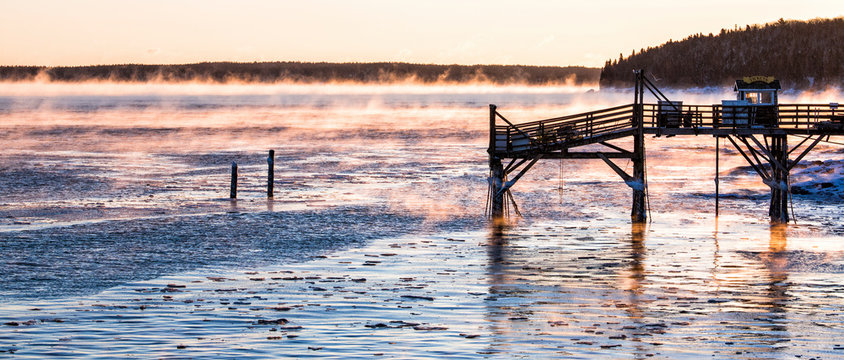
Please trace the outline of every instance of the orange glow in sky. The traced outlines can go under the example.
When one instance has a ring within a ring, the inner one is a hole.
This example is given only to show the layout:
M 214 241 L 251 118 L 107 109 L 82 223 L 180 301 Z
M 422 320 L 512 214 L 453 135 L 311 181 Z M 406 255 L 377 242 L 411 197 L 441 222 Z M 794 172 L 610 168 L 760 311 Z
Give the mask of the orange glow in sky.
M 717 33 L 720 29 L 775 21 L 780 18 L 805 20 L 820 17 L 844 16 L 844 7 L 839 0 L 697 1 L 660 0 L 637 2 L 622 0 L 562 1 L 442 0 L 410 1 L 380 0 L 310 0 L 306 1 L 256 0 L 247 1 L 185 0 L 108 1 L 98 0 L 1 0 L 0 8 L 0 65 L 76 65 L 132 63 L 185 63 L 207 61 L 313 61 L 346 62 L 395 61 L 422 63 L 565 65 L 601 66 L 605 60 L 695 33 Z

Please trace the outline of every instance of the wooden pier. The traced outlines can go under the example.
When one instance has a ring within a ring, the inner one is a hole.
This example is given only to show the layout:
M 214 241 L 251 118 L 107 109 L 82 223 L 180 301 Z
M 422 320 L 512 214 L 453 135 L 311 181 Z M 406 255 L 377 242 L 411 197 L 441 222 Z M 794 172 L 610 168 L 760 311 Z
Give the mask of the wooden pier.
M 686 105 L 676 101 L 671 101 L 640 71 L 635 71 L 634 103 L 590 112 L 517 124 L 513 124 L 500 113 L 495 105 L 490 105 L 489 165 L 490 169 L 487 212 L 494 219 L 504 218 L 509 213 L 505 210 L 511 203 L 515 205 L 511 191 L 513 187 L 540 159 L 602 159 L 632 190 L 631 218 L 634 223 L 643 222 L 647 219 L 647 188 L 645 146 L 645 135 L 667 136 L 710 135 L 717 140 L 727 139 L 771 189 L 770 217 L 773 222 L 785 223 L 789 221 L 788 205 L 790 194 L 789 173 L 820 141 L 829 141 L 830 136 L 844 136 L 844 110 L 836 112 L 839 104 L 776 104 L 776 90 L 773 91 L 773 105 L 767 106 L 749 105 L 745 102 L 724 101 L 722 105 Z M 633 171 L 630 175 L 614 163 L 612 159 L 629 159 L 633 164 Z M 609 142 L 631 137 L 633 141 L 633 149 L 626 149 Z M 657 103 L 644 103 L 644 97 L 646 90 L 657 99 Z M 584 146 L 600 144 L 603 151 L 585 151 Z M 799 141 L 796 146 L 789 148 L 789 136 Z

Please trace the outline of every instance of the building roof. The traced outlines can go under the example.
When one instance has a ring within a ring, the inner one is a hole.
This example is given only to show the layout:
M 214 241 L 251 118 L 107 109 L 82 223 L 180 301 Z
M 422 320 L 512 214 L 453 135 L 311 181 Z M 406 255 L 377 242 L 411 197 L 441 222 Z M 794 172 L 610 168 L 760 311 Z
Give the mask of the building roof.
M 761 90 L 780 90 L 781 86 L 779 80 L 769 76 L 755 76 L 751 77 L 746 77 L 737 80 L 734 87 L 734 91 Z

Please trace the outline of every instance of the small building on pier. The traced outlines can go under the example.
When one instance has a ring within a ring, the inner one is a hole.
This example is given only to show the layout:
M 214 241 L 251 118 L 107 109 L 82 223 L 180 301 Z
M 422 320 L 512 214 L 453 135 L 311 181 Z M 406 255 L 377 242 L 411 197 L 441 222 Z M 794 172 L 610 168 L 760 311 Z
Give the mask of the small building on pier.
M 769 76 L 752 76 L 736 80 L 734 90 L 736 94 L 736 100 L 722 100 L 722 124 L 730 126 L 776 127 L 778 118 L 777 110 L 778 100 L 778 92 L 781 88 L 779 80 Z

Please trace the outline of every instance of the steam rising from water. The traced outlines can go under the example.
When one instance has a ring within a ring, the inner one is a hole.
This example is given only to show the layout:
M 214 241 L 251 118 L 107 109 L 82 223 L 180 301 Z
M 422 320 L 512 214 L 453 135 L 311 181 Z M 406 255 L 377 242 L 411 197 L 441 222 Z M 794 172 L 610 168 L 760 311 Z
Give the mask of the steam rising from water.
M 119 83 L 108 82 L 64 83 L 0 83 L 0 118 L 4 132 L 0 136 L 6 148 L 1 165 L 10 169 L 20 166 L 34 171 L 21 173 L 42 178 L 70 179 L 69 175 L 119 179 L 115 196 L 134 198 L 142 182 L 137 179 L 139 173 L 164 187 L 171 180 L 186 184 L 180 196 L 193 202 L 225 193 L 228 163 L 238 161 L 253 190 L 260 187 L 263 152 L 276 148 L 283 178 L 295 184 L 288 189 L 307 199 L 318 198 L 332 203 L 386 203 L 390 208 L 440 220 L 452 214 L 476 214 L 483 206 L 486 173 L 484 158 L 488 132 L 488 104 L 497 104 L 499 112 L 515 123 L 570 114 L 632 103 L 631 91 L 569 86 L 498 86 L 479 84 L 451 86 L 398 83 L 383 85 L 334 84 L 312 85 L 297 84 Z M 565 171 L 543 161 L 523 180 L 525 189 L 560 187 L 552 183 L 567 171 L 580 182 L 606 177 L 607 169 L 600 163 L 568 162 Z M 731 89 L 663 90 L 669 98 L 689 104 L 715 104 L 734 96 Z M 654 191 L 660 188 L 659 176 L 678 182 L 674 168 L 692 156 L 688 150 L 675 157 L 672 151 L 654 151 L 649 166 L 664 159 L 673 169 L 662 173 L 658 165 L 649 170 Z M 833 90 L 817 93 L 783 93 L 781 102 L 834 102 L 840 92 Z M 548 202 L 548 195 L 519 191 L 517 195 L 541 210 Z M 688 149 L 712 149 L 710 139 L 690 138 L 681 143 Z M 650 140 L 648 148 L 675 149 L 679 143 Z M 744 189 L 765 190 L 751 175 L 741 183 Z M 98 193 L 78 193 L 82 204 Z M 181 177 L 161 182 L 161 177 L 175 172 Z M 52 171 L 55 165 L 64 166 L 66 173 Z M 173 204 L 159 203 L 152 207 L 170 208 Z M 626 196 L 619 195 L 619 204 L 625 204 Z M 709 166 L 698 169 L 708 176 Z M 703 192 L 711 190 L 707 188 L 685 190 Z M 729 165 L 742 166 L 740 158 Z M 32 182 L 24 177 L 13 182 Z M 202 156 L 202 161 L 194 161 L 192 156 Z M 47 161 L 44 156 L 60 159 Z
M 458 84 L 422 84 L 414 82 L 397 82 L 380 84 L 343 82 L 339 83 L 306 84 L 290 82 L 270 83 L 233 82 L 223 84 L 198 81 L 173 83 L 169 82 L 114 82 L 108 81 L 56 82 L 32 81 L 30 82 L 0 82 L 0 96 L 47 96 L 72 95 L 247 95 L 308 94 L 312 95 L 325 94 L 394 94 L 398 93 L 413 94 L 478 94 L 508 92 L 541 94 L 546 93 L 577 93 L 592 89 L 597 89 L 597 85 L 588 85 L 580 86 L 568 84 L 541 86 L 517 85 L 495 85 L 481 82 Z

